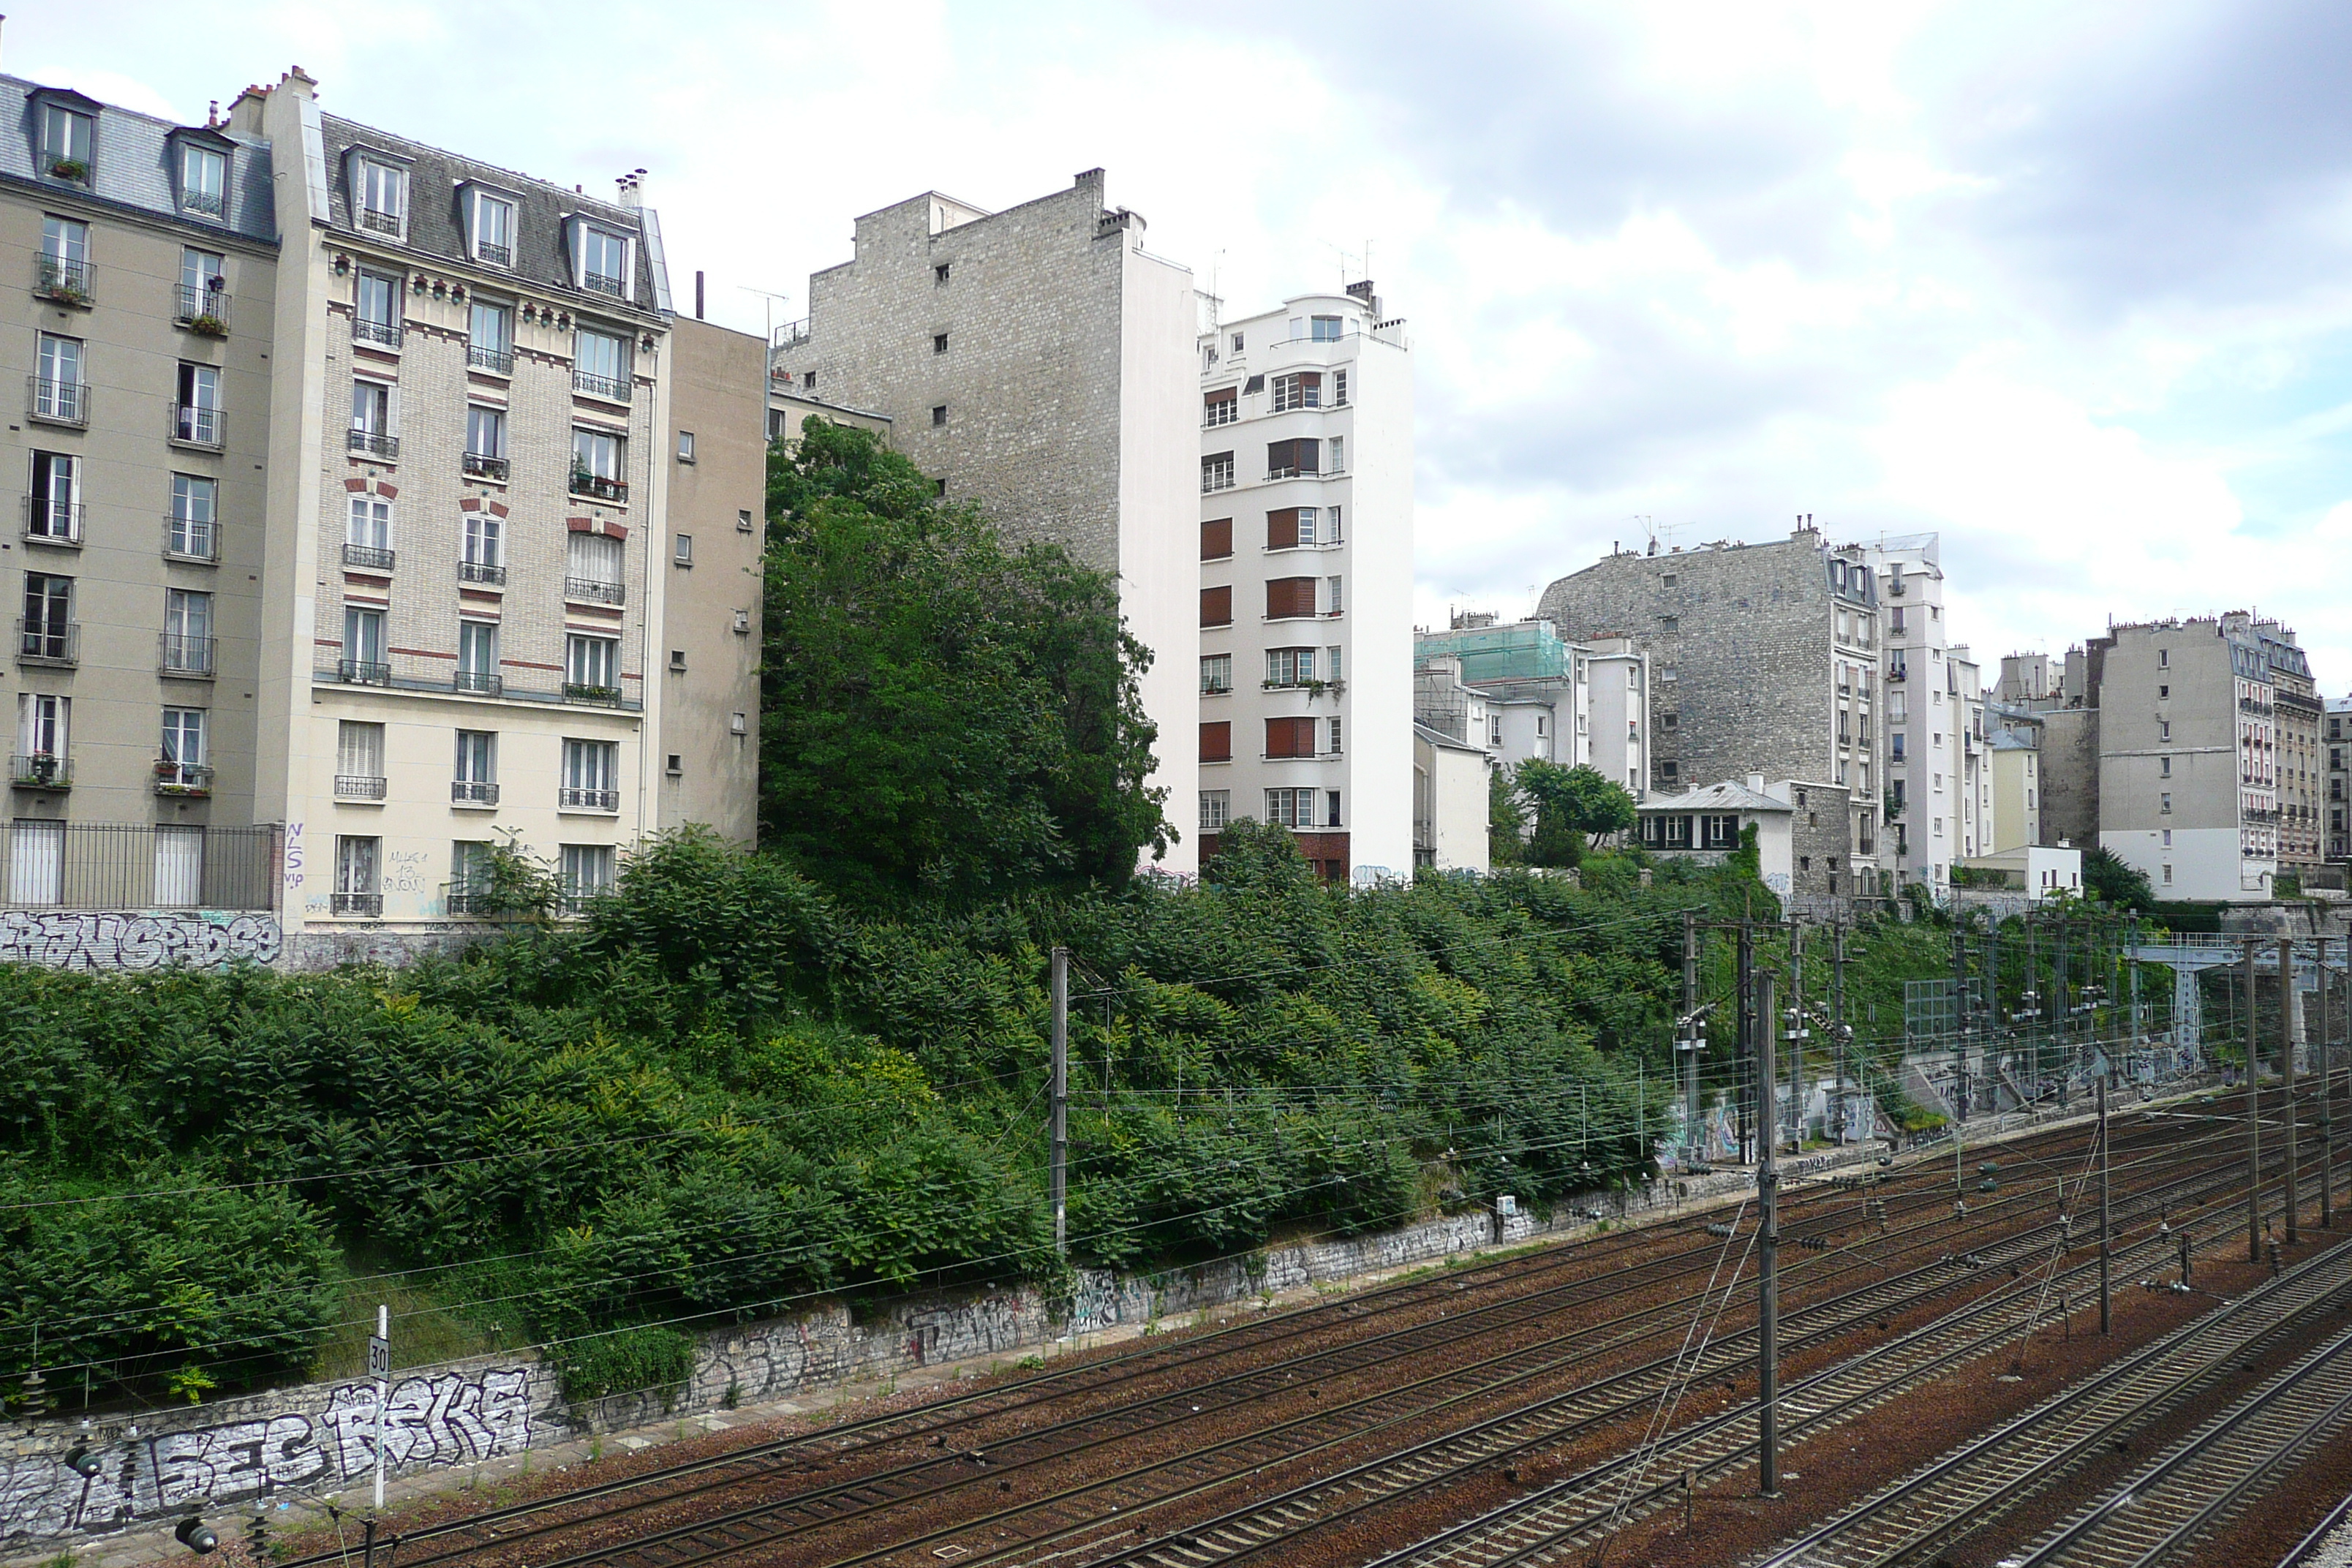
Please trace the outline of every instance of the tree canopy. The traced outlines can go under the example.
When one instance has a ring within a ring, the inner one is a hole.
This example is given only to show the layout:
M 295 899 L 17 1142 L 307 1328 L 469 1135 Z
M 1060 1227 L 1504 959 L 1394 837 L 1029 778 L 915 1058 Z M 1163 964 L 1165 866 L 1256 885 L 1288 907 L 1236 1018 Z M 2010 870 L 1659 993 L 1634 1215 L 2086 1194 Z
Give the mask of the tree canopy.
M 1573 867 L 1582 860 L 1589 836 L 1622 832 L 1633 826 L 1637 820 L 1636 802 L 1628 791 L 1588 765 L 1569 767 L 1530 757 L 1520 762 L 1511 776 L 1516 792 L 1534 810 L 1535 832 L 1526 849 L 1526 863 L 1540 867 Z
M 1160 812 L 1166 791 L 1146 787 L 1155 731 L 1141 708 L 1137 680 L 1152 655 L 1123 628 L 1114 577 L 1082 566 L 1052 544 L 1009 545 L 974 506 L 943 504 L 915 465 L 865 432 L 812 419 L 795 449 L 770 452 L 760 782 L 761 839 L 827 887 L 866 903 L 920 894 L 988 898 L 1041 886 L 1124 883 L 1145 844 L 1163 853 L 1171 833 Z
M 2083 852 L 2083 876 L 2084 888 L 2100 900 L 2124 910 L 2145 912 L 2152 909 L 2156 901 L 2153 888 L 2147 873 L 2130 866 L 2104 847 L 2094 847 Z

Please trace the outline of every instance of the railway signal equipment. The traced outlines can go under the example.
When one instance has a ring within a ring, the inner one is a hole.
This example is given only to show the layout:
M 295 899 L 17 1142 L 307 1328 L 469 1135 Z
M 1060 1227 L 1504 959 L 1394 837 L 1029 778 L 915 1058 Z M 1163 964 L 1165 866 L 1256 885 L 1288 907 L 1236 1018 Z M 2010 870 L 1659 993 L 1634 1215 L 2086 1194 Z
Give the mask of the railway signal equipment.
M 174 1538 L 197 1555 L 210 1554 L 217 1549 L 219 1542 L 216 1531 L 204 1521 L 200 1516 L 192 1515 L 183 1520 L 174 1531 Z

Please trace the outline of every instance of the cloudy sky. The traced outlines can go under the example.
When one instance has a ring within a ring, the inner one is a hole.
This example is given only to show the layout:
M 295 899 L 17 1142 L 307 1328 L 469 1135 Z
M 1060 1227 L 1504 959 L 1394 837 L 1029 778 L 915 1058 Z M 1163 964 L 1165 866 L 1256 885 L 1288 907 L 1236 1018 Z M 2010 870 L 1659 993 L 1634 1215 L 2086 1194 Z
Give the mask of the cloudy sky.
M 997 208 L 1106 166 L 1113 201 L 1146 215 L 1151 249 L 1186 262 L 1238 312 L 1369 270 L 1411 329 L 1419 371 L 1419 576 L 1423 620 L 1459 604 L 1519 613 L 1538 587 L 1621 542 L 1765 540 L 1807 512 L 1838 538 L 1940 530 L 1958 635 L 1986 654 L 2067 645 L 2116 619 L 2257 606 L 2297 626 L 2331 694 L 2352 679 L 2352 7 L 2249 0 L 1547 5 L 1075 5 L 704 4 L 152 5 L 44 0 L 8 16 L 4 68 L 185 120 L 299 62 L 333 111 L 592 190 L 643 165 L 678 279 L 709 271 L 712 315 L 741 326 L 803 313 L 808 271 L 846 258 L 853 216 L 930 187 Z

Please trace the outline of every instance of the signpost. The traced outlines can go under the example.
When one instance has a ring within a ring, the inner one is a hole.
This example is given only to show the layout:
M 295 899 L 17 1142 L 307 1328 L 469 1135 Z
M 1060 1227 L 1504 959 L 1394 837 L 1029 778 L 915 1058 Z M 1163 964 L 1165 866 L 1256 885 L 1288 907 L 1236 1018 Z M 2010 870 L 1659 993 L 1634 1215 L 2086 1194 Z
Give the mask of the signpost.
M 374 1421 L 375 1471 L 373 1488 L 373 1506 L 379 1514 L 383 1508 L 386 1468 L 385 1418 L 389 1394 L 389 1373 L 391 1369 L 388 1305 L 379 1304 L 376 1333 L 369 1340 L 369 1374 L 376 1383 L 376 1401 Z

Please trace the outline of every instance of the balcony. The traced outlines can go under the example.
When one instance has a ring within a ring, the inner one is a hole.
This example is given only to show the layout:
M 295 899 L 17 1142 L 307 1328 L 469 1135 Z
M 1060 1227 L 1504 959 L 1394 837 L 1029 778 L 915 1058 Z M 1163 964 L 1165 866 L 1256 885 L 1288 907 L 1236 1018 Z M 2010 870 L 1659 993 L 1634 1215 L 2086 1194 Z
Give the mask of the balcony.
M 213 405 L 174 404 L 171 406 L 171 439 L 176 444 L 217 451 L 225 445 L 225 416 L 222 410 Z
M 331 910 L 334 915 L 372 919 L 380 919 L 382 914 L 383 900 L 381 893 L 363 893 L 338 891 L 331 894 Z
M 457 780 L 451 784 L 451 799 L 454 805 L 496 806 L 499 800 L 499 786 L 496 782 Z
M 159 667 L 161 674 L 171 677 L 210 679 L 215 673 L 216 638 L 172 633 L 167 631 L 159 635 Z
M 207 765 L 161 759 L 155 764 L 154 793 L 160 796 L 181 797 L 207 797 L 212 794 L 214 769 Z
M 564 598 L 572 601 L 618 605 L 625 603 L 625 586 L 622 584 L 566 576 L 564 583 Z
M 468 346 L 468 368 L 485 370 L 502 376 L 511 376 L 513 369 L 513 355 L 510 350 L 494 348 L 478 344 Z
M 90 388 L 85 382 L 49 379 L 36 374 L 28 377 L 27 417 L 37 422 L 84 428 L 89 425 Z
M 392 667 L 383 661 L 338 659 L 337 679 L 341 683 L 383 687 L 390 687 L 392 679 Z
M 229 334 L 228 317 L 229 296 L 221 290 L 182 283 L 177 289 L 174 319 L 174 325 L 196 334 L 218 338 Z
M 460 582 L 501 586 L 507 583 L 507 569 L 504 565 L 473 561 L 462 560 L 457 563 L 457 577 Z
M 502 695 L 502 677 L 497 673 L 478 671 L 459 670 L 453 675 L 453 689 L 458 692 L 496 697 Z
M 24 498 L 23 539 L 27 542 L 78 549 L 83 542 L 84 505 L 34 495 Z
M 399 457 L 400 440 L 398 437 L 380 432 L 354 428 L 347 431 L 347 450 L 362 453 L 395 462 Z
M 619 299 L 625 298 L 625 281 L 621 277 L 586 271 L 583 276 L 581 285 L 584 290 Z
M 215 565 L 219 559 L 219 529 L 215 521 L 167 515 L 163 521 L 163 553 L 167 559 Z
M 477 258 L 486 263 L 503 268 L 512 267 L 512 247 L 485 240 L 477 242 L 476 248 Z
M 345 567 L 372 571 L 390 572 L 394 567 L 395 552 L 393 549 L 346 542 L 342 548 L 342 561 Z
M 509 458 L 467 451 L 462 456 L 462 468 L 465 475 L 506 483 L 509 475 Z
M 15 787 L 41 790 L 62 791 L 70 789 L 73 771 L 71 758 L 58 753 L 39 752 L 31 753 L 13 755 L 11 761 L 11 781 Z
M 566 702 L 617 708 L 622 699 L 619 688 L 567 681 L 563 687 L 563 698 Z
M 217 190 L 210 191 L 192 189 L 184 189 L 180 195 L 179 205 L 182 210 L 220 219 L 225 214 L 225 193 Z
M 31 289 L 36 296 L 52 302 L 76 308 L 89 308 L 93 300 L 89 268 L 87 261 L 39 254 L 35 257 L 35 279 Z
M 28 620 L 20 618 L 16 623 L 19 663 L 69 668 L 79 663 L 79 624 L 61 619 Z
M 404 323 L 397 321 L 383 321 L 354 317 L 352 323 L 352 338 L 355 342 L 369 343 L 396 350 L 402 346 L 404 336 Z
M 357 226 L 367 231 L 395 237 L 400 235 L 402 228 L 401 214 L 363 206 L 357 216 Z
M 618 812 L 620 797 L 618 790 L 562 786 L 559 792 L 559 809 L 577 811 Z
M 616 379 L 596 375 L 576 370 L 573 380 L 575 392 L 608 401 L 628 404 L 632 397 L 632 384 L 626 377 Z
M 357 775 L 339 774 L 334 777 L 334 795 L 337 799 L 382 802 L 387 795 L 387 780 L 383 775 Z
M 596 475 L 575 469 L 570 478 L 570 494 L 625 504 L 628 499 L 628 486 L 625 480 Z

